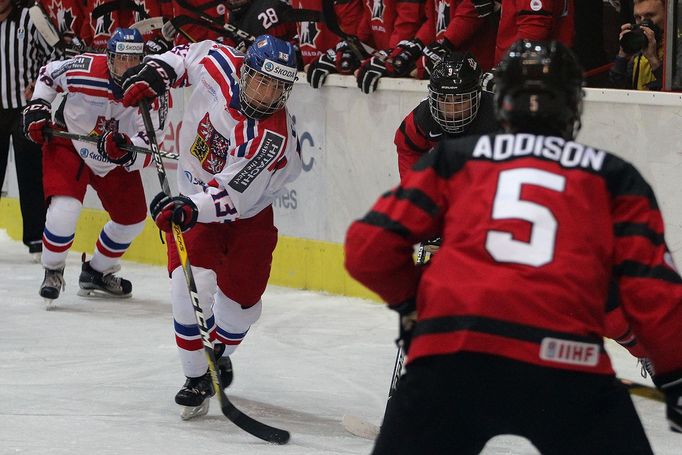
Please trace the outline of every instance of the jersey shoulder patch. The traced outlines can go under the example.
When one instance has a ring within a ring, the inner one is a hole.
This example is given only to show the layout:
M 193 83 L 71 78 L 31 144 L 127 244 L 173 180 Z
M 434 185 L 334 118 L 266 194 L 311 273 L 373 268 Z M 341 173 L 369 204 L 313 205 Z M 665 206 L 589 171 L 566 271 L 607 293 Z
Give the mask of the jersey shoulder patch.
M 242 194 L 249 186 L 261 173 L 265 169 L 276 159 L 283 147 L 285 142 L 285 137 L 270 130 L 266 130 L 255 154 L 244 168 L 237 173 L 228 184 L 232 188 Z

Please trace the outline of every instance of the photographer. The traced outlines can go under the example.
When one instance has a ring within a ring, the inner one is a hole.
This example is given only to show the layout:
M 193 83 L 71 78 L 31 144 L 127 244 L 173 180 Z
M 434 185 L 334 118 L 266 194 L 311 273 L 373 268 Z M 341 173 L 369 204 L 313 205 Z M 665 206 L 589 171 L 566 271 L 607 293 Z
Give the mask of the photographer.
M 662 89 L 663 67 L 663 36 L 665 16 L 665 5 L 663 0 L 634 0 L 633 11 L 635 24 L 624 24 L 621 28 L 620 41 L 620 50 L 609 73 L 610 80 L 615 88 L 658 91 Z

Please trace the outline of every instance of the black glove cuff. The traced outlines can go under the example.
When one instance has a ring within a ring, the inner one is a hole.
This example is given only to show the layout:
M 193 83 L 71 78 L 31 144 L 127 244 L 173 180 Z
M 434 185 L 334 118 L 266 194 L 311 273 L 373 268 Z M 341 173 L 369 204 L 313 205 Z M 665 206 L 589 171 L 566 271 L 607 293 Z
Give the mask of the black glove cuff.
M 667 391 L 678 388 L 682 388 L 682 370 L 678 370 L 673 372 L 664 374 L 656 374 L 652 379 L 655 385 L 660 389 Z
M 400 314 L 401 316 L 405 316 L 416 311 L 416 298 L 413 297 L 395 305 L 389 305 L 390 309 Z

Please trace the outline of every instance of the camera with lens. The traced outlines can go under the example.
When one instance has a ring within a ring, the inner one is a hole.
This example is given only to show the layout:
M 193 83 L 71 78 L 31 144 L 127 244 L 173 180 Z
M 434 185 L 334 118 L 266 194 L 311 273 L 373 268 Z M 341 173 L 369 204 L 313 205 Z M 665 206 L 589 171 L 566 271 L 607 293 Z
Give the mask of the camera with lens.
M 660 43 L 661 31 L 658 26 L 653 23 L 650 19 L 643 19 L 640 24 L 633 23 L 631 26 L 630 32 L 624 34 L 619 42 L 620 46 L 625 53 L 630 55 L 640 52 L 648 47 L 648 40 L 641 27 L 645 26 L 649 28 L 654 32 L 657 43 Z

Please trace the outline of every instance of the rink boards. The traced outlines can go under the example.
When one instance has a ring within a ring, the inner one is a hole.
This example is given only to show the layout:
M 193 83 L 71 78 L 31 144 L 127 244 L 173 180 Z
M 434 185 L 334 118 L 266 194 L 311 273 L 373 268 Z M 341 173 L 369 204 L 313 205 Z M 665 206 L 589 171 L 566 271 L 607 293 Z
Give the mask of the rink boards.
M 398 181 L 397 163 L 393 141 L 395 131 L 404 117 L 426 94 L 426 81 L 381 79 L 379 90 L 370 96 L 362 94 L 351 77 L 330 76 L 323 90 L 314 90 L 306 84 L 304 75 L 300 75 L 289 102 L 289 110 L 295 118 L 304 161 L 304 172 L 274 203 L 280 238 L 273 264 L 272 283 L 299 288 L 321 290 L 337 294 L 365 297 L 373 297 L 343 271 L 343 239 L 349 223 L 364 214 L 378 196 Z M 587 97 L 579 141 L 611 151 L 634 163 L 655 189 L 666 223 L 668 243 L 678 263 L 682 260 L 682 212 L 678 203 L 682 198 L 680 145 L 682 141 L 682 98 L 681 94 L 601 90 L 587 90 Z M 108 219 L 95 195 L 89 191 L 79 223 L 73 250 L 91 252 L 101 227 Z M 165 264 L 165 250 L 153 223 L 149 218 L 144 231 L 134 242 L 124 258 L 144 263 Z M 0 226 L 16 239 L 22 238 L 14 165 L 11 157 L 5 186 L 8 196 L 0 199 Z M 177 153 L 184 93 L 176 92 L 163 142 L 163 150 Z M 143 175 L 148 202 L 159 190 L 158 180 L 153 167 L 144 171 Z M 175 189 L 175 164 L 167 162 L 171 184 Z

